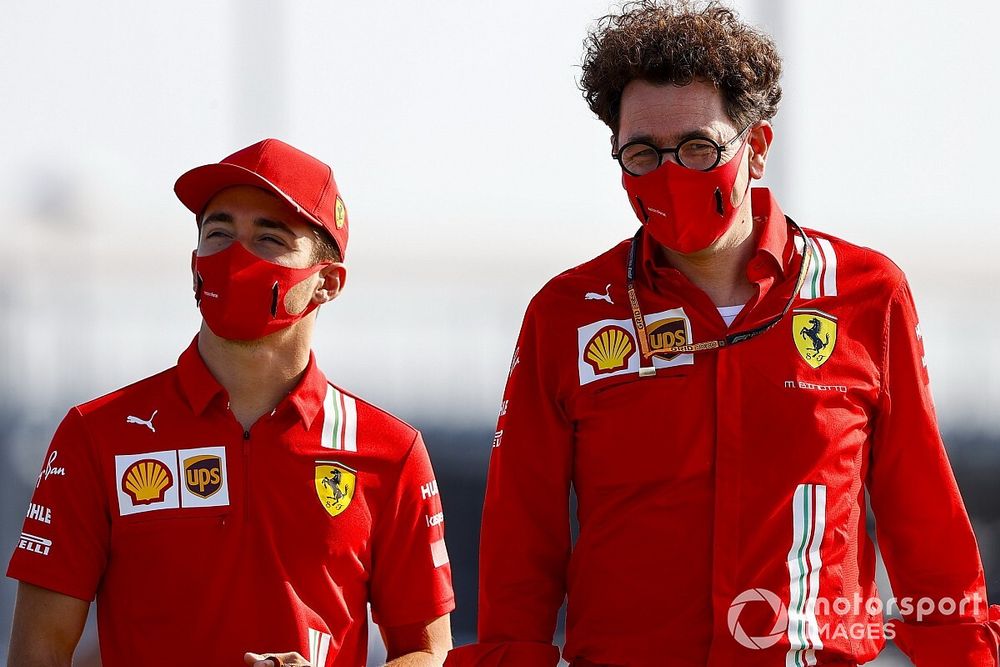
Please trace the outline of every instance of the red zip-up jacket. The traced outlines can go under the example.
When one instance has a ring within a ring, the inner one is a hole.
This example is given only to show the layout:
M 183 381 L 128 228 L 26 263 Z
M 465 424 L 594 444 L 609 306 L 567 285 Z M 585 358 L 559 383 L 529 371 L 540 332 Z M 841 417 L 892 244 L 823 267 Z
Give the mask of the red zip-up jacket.
M 481 537 L 479 643 L 453 651 L 447 665 L 550 667 L 559 659 L 552 642 L 558 609 L 568 595 L 565 660 L 586 665 L 717 667 L 854 665 L 873 659 L 892 636 L 918 667 L 997 665 L 998 635 L 990 616 L 977 544 L 938 431 L 913 301 L 902 271 L 880 253 L 805 229 L 813 257 L 789 313 L 768 332 L 729 348 L 655 358 L 655 376 L 639 376 L 639 347 L 624 284 L 629 241 L 555 278 L 538 293 L 527 309 L 510 372 L 493 446 Z M 709 297 L 664 262 L 649 236 L 642 239 L 636 290 L 653 344 L 690 344 L 753 328 L 778 314 L 796 288 L 804 245 L 766 189 L 754 189 L 752 203 L 762 231 L 746 275 L 759 289 L 728 328 Z M 879 543 L 903 620 L 885 627 L 874 580 L 876 551 L 866 532 L 866 488 L 876 517 Z M 571 545 L 569 503 L 571 485 L 578 498 L 579 539 Z

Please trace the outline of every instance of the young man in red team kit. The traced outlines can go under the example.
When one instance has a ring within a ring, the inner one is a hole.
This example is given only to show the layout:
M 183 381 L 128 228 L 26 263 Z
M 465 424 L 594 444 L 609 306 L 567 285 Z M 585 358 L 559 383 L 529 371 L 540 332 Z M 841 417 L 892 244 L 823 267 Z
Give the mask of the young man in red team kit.
M 454 604 L 442 523 L 426 520 L 442 511 L 436 481 L 420 434 L 409 425 L 329 382 L 317 366 L 311 348 L 317 309 L 335 298 L 344 287 L 349 218 L 329 166 L 280 141 L 269 139 L 182 175 L 174 188 L 181 202 L 197 216 L 200 242 L 192 257 L 195 294 L 204 320 L 199 334 L 171 369 L 70 410 L 57 431 L 45 459 L 8 575 L 20 580 L 8 664 L 23 666 L 68 666 L 95 595 L 103 663 L 106 667 L 176 665 L 296 665 L 360 667 L 366 664 L 368 603 L 385 639 L 391 666 L 440 666 L 451 643 L 449 616 Z
M 991 619 L 977 545 L 938 432 L 914 302 L 902 271 L 880 253 L 798 225 L 783 214 L 773 193 L 749 185 L 764 176 L 778 103 L 781 62 L 772 41 L 718 4 L 649 2 L 632 3 L 600 23 L 588 40 L 580 85 L 591 108 L 612 132 L 612 156 L 622 168 L 622 185 L 641 227 L 633 238 L 548 282 L 527 307 L 494 436 L 481 536 L 479 643 L 451 651 L 447 665 L 554 667 L 560 654 L 552 643 L 559 607 L 568 598 L 564 658 L 575 667 L 803 667 L 811 665 L 850 667 L 873 660 L 889 637 L 920 667 L 996 666 L 999 625 Z M 866 489 L 877 521 L 879 543 L 902 619 L 885 626 L 875 581 L 875 549 L 866 532 Z M 571 544 L 569 506 L 571 486 L 578 499 L 579 538 Z

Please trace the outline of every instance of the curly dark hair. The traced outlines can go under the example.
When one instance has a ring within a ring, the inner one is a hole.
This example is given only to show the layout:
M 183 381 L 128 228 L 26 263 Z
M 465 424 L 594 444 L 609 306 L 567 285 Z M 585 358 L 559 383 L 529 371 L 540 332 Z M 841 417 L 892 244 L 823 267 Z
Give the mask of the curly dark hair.
M 591 110 L 617 135 L 622 92 L 630 81 L 638 79 L 657 84 L 687 85 L 697 78 L 712 83 L 722 93 L 727 113 L 735 125 L 742 126 L 774 117 L 782 95 L 779 81 L 782 63 L 773 40 L 764 33 L 742 22 L 733 10 L 716 2 L 700 3 L 687 0 L 641 0 L 625 4 L 619 14 L 611 14 L 599 19 L 587 36 L 579 86 Z

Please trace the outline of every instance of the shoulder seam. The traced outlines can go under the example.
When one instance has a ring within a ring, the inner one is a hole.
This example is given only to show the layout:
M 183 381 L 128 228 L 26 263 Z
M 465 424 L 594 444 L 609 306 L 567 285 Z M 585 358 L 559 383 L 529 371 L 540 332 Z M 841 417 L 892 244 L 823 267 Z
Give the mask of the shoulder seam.
M 887 397 L 891 400 L 891 393 L 888 387 L 889 383 L 889 373 L 888 366 L 890 329 L 892 316 L 892 308 L 900 292 L 906 284 L 905 274 L 901 272 L 886 304 L 881 346 L 879 371 L 881 378 L 878 400 L 878 404 L 882 404 Z
M 379 414 L 389 418 L 414 433 L 416 438 L 419 434 L 419 430 L 407 421 L 387 410 L 376 405 L 352 392 L 347 390 L 327 379 L 327 384 L 342 393 L 350 396 L 357 401 L 378 412 Z
M 107 496 L 108 482 L 98 456 L 97 447 L 89 431 L 86 418 L 77 405 L 70 410 L 70 414 L 75 413 L 76 417 L 79 421 L 80 430 L 86 442 L 87 448 L 86 456 L 101 482 L 106 502 L 105 506 L 106 512 L 106 519 L 110 524 L 111 516 L 112 498 Z M 116 488 L 118 484 L 114 484 L 109 488 Z

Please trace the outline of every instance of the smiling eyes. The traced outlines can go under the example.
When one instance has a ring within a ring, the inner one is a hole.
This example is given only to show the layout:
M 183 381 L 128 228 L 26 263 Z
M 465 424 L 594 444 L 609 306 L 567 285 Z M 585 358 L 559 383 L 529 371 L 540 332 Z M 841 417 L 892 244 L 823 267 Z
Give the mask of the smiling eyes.
M 272 234 L 263 234 L 255 240 L 283 247 L 287 247 L 288 244 L 282 239 Z M 234 237 L 230 232 L 220 229 L 214 229 L 206 233 L 205 240 L 220 239 L 230 239 Z

